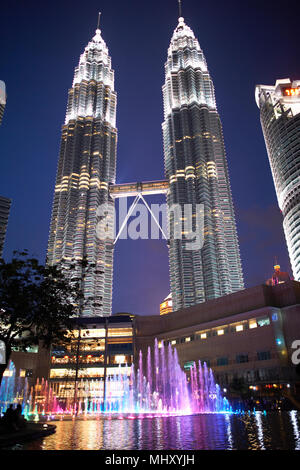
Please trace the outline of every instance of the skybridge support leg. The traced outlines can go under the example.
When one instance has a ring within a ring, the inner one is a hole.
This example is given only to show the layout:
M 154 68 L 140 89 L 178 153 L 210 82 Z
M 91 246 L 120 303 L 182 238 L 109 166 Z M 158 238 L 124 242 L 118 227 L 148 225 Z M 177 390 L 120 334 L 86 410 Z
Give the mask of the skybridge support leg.
M 135 199 L 130 207 L 126 216 L 119 231 L 115 240 L 114 241 L 114 245 L 115 245 L 121 234 L 128 220 L 136 206 L 140 198 L 140 195 L 137 195 Z
M 143 201 L 145 205 L 150 213 L 156 224 L 161 232 L 163 237 L 167 240 L 169 240 L 168 239 L 161 226 L 155 216 L 153 212 L 145 199 L 141 193 L 140 197 Z
M 144 197 L 143 197 L 142 193 L 139 193 L 134 200 L 128 211 L 128 212 L 114 241 L 114 245 L 115 245 L 119 238 L 129 218 L 133 212 L 140 199 L 143 201 L 151 216 L 154 220 L 159 229 L 162 234 L 162 235 L 168 242 L 168 239 L 166 235 L 150 207 Z

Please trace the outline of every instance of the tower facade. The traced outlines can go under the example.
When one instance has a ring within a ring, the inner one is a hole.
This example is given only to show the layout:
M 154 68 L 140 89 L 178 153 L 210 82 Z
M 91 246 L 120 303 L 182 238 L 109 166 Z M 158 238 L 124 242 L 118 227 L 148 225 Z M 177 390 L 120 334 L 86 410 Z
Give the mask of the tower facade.
M 100 217 L 97 211 L 98 207 L 106 203 L 108 213 L 107 222 L 112 224 L 112 214 L 113 202 L 110 198 L 108 190 L 109 183 L 115 183 L 117 138 L 116 119 L 116 109 L 117 97 L 114 88 L 114 75 L 108 50 L 98 25 L 95 34 L 80 57 L 79 64 L 75 69 L 73 84 L 69 91 L 65 123 L 62 128 L 60 151 L 57 173 L 48 246 L 47 261 L 50 264 L 62 263 L 67 269 L 71 264 L 76 266 L 71 275 L 82 279 L 85 299 L 85 305 L 81 314 L 85 316 L 96 315 L 109 316 L 111 312 L 113 261 L 113 240 L 97 238 L 97 227 Z M 87 267 L 83 268 L 80 262 L 83 258 L 87 260 Z
M 266 146 L 277 196 L 278 204 L 283 216 L 283 225 L 294 279 L 300 281 L 300 208 L 300 79 L 293 82 L 289 79 L 276 80 L 275 86 L 257 85 L 255 90 L 256 102 L 260 110 L 260 118 Z
M 3 117 L 6 104 L 6 89 L 5 82 L 0 80 L 0 124 L 1 124 Z
M 2 257 L 4 244 L 6 235 L 7 225 L 10 211 L 11 203 L 11 199 L 10 199 L 0 196 L 0 258 Z
M 182 239 L 172 238 L 172 219 L 171 224 L 169 252 L 170 280 L 174 311 L 240 290 L 244 288 L 243 278 L 232 198 L 220 117 L 217 111 L 213 83 L 209 73 L 203 52 L 192 30 L 185 23 L 181 16 L 172 37 L 165 66 L 165 83 L 163 87 L 164 113 L 163 132 L 165 173 L 170 185 L 167 200 L 169 209 L 175 205 L 181 206 L 184 220 L 184 207 L 187 203 L 192 209 L 192 216 L 196 220 L 197 205 L 203 205 L 204 229 L 204 245 L 197 249 L 189 249 L 189 243 L 182 228 Z

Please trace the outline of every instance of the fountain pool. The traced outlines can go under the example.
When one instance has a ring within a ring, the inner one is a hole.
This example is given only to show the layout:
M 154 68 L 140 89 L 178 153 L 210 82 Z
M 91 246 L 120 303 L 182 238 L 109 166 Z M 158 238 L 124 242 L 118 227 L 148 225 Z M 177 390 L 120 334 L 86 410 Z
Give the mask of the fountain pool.
M 223 397 L 218 384 L 216 384 L 212 370 L 200 361 L 192 363 L 188 375 L 180 367 L 176 348 L 172 348 L 170 344 L 166 347 L 162 344 L 158 348 L 158 343 L 155 339 L 154 349 L 148 348 L 145 359 L 140 350 L 139 355 L 138 367 L 123 365 L 115 368 L 114 374 L 107 377 L 105 383 L 99 379 L 80 379 L 75 383 L 71 381 L 71 393 L 61 393 L 59 385 L 45 379 L 38 380 L 34 386 L 28 388 L 28 382 L 26 378 L 16 378 L 14 363 L 10 363 L 0 389 L 0 412 L 7 408 L 9 403 L 21 403 L 23 408 L 25 417 L 38 420 L 42 417 L 92 416 L 99 415 L 133 419 L 137 417 L 177 416 L 204 413 L 231 413 L 232 409 L 227 399 Z

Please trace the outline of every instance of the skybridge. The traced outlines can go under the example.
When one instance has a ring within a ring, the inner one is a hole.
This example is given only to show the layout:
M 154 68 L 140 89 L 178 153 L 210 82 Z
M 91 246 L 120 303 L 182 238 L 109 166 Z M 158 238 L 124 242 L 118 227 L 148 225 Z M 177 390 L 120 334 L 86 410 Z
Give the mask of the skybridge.
M 140 182 L 117 184 L 110 184 L 109 187 L 110 196 L 114 199 L 124 197 L 135 197 L 139 195 L 144 195 L 163 194 L 167 194 L 169 187 L 169 180 L 157 180 L 155 181 Z

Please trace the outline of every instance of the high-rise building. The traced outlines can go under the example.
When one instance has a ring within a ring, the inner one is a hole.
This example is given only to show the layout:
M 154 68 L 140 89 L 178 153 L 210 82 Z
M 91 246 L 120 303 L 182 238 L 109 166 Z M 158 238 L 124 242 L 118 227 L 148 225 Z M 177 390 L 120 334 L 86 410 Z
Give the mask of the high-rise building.
M 7 198 L 0 196 L 0 259 L 2 256 L 5 239 L 10 209 L 11 204 L 11 200 Z
M 113 244 L 111 239 L 102 240 L 98 239 L 96 229 L 100 217 L 97 213 L 98 206 L 108 203 L 108 221 L 113 203 L 109 198 L 108 185 L 115 182 L 117 136 L 116 121 L 116 107 L 117 97 L 114 88 L 114 74 L 107 46 L 102 37 L 98 22 L 96 33 L 80 57 L 79 64 L 75 69 L 73 84 L 69 92 L 65 123 L 62 128 L 61 142 L 48 247 L 47 260 L 49 264 L 63 263 L 67 268 L 74 262 L 78 264 L 72 275 L 82 279 L 85 298 L 85 305 L 81 314 L 86 316 L 93 315 L 107 316 L 111 314 L 112 281 L 113 267 Z M 89 265 L 84 269 L 80 263 L 84 257 Z
M 203 52 L 191 28 L 185 24 L 184 18 L 180 15 L 177 26 L 172 37 L 165 66 L 165 83 L 163 87 L 164 111 L 163 134 L 166 177 L 169 181 L 170 187 L 167 197 L 168 206 L 178 205 L 183 208 L 185 204 L 191 204 L 195 221 L 196 217 L 196 205 L 204 204 L 204 244 L 202 249 L 188 249 L 188 241 L 183 233 L 183 239 L 172 239 L 172 231 L 169 249 L 171 290 L 174 311 L 240 290 L 244 288 L 243 278 L 232 198 L 220 117 L 217 110 L 213 83 L 209 73 Z M 170 215 L 172 228 L 172 213 Z
M 160 315 L 164 315 L 172 312 L 173 311 L 172 306 L 172 297 L 171 292 L 164 300 L 160 305 Z
M 4 81 L 1 81 L 0 79 L 0 124 L 1 124 L 3 116 L 6 103 L 6 87 Z
M 275 86 L 263 85 L 257 85 L 255 91 L 256 102 L 260 110 L 260 118 L 275 187 L 279 207 L 283 216 L 283 225 L 293 273 L 294 279 L 300 281 L 300 80 L 280 79 L 276 81 Z
M 0 196 L 0 258 L 2 257 L 4 244 L 6 235 L 7 226 L 11 204 L 11 200 L 7 198 Z M 6 103 L 6 87 L 4 82 L 0 80 L 0 124 L 1 124 L 3 116 Z

